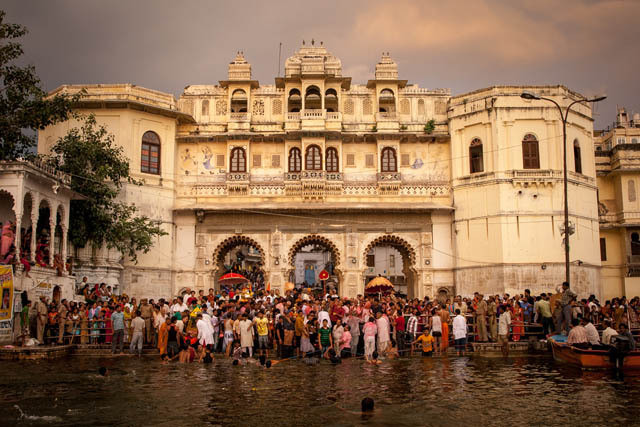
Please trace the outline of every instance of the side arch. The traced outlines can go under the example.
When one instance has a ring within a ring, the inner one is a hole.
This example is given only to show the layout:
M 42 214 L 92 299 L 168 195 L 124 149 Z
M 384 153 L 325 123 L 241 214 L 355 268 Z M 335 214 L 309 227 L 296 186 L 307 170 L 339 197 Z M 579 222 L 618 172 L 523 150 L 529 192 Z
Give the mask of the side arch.
M 265 264 L 265 251 L 257 241 L 247 236 L 239 235 L 230 237 L 222 241 L 216 248 L 213 255 L 214 267 L 224 260 L 224 256 L 235 247 L 242 245 L 252 246 L 259 250 L 261 260 L 259 265 L 264 266 Z
M 301 238 L 292 245 L 288 252 L 288 261 L 290 267 L 295 267 L 295 255 L 305 246 L 313 244 L 318 244 L 327 247 L 334 257 L 334 267 L 337 267 L 340 263 L 340 252 L 336 245 L 332 241 L 325 237 L 317 234 L 313 234 Z

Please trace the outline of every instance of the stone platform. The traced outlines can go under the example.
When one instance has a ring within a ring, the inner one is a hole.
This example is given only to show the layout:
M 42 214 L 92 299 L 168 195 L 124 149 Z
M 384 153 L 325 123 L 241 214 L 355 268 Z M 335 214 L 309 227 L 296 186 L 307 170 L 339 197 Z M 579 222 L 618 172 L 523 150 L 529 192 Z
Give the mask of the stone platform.
M 64 357 L 70 355 L 73 351 L 75 347 L 74 345 L 62 345 L 58 346 L 43 346 L 21 347 L 17 346 L 12 348 L 0 347 L 0 360 L 44 360 Z
M 509 341 L 509 353 L 526 354 L 524 353 L 533 354 L 543 353 L 549 351 L 548 343 L 545 341 Z M 473 349 L 473 353 L 479 355 L 488 355 L 502 354 L 502 345 L 496 342 L 483 342 L 481 343 L 470 343 Z

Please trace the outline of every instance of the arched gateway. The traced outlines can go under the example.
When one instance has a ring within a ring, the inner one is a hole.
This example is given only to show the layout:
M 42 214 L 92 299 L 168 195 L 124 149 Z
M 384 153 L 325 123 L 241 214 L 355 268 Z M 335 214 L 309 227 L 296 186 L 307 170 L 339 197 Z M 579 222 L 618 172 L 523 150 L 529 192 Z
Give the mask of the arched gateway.
M 213 254 L 213 266 L 212 273 L 216 289 L 220 288 L 218 281 L 219 277 L 226 273 L 228 265 L 225 266 L 225 258 L 230 252 L 237 248 L 247 248 L 247 250 L 241 253 L 243 258 L 253 258 L 252 269 L 258 269 L 264 277 L 265 251 L 257 241 L 247 236 L 241 235 L 236 235 L 228 238 L 222 241 L 216 248 Z
M 329 253 L 328 261 L 321 266 L 317 266 L 318 271 L 315 270 L 310 273 L 316 278 L 320 269 L 325 268 L 330 274 L 330 278 L 326 281 L 330 287 L 334 287 L 339 291 L 342 278 L 342 274 L 339 268 L 341 255 L 337 246 L 329 239 L 321 235 L 313 234 L 304 237 L 298 240 L 290 247 L 287 258 L 289 266 L 286 276 L 288 280 L 298 285 L 301 280 L 296 280 L 296 267 L 300 268 L 302 266 L 296 266 L 296 259 L 298 255 L 302 253 L 304 248 L 314 247 L 318 247 L 322 253 Z M 307 265 L 303 263 L 302 267 L 316 267 Z
M 367 266 L 368 262 L 367 257 L 376 247 L 390 247 L 398 251 L 402 258 L 402 270 L 407 288 L 407 297 L 412 298 L 419 297 L 419 275 L 416 266 L 416 261 L 417 257 L 415 248 L 404 239 L 395 235 L 390 234 L 377 237 L 372 240 L 365 248 L 362 254 L 362 265 Z M 366 281 L 366 275 L 362 278 Z

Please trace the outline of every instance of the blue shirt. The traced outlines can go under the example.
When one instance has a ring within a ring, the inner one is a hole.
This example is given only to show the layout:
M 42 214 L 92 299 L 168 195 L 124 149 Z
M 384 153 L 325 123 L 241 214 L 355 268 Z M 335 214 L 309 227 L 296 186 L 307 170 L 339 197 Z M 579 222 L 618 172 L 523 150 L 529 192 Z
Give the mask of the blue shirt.
M 114 312 L 111 316 L 113 330 L 121 330 L 125 329 L 124 318 L 124 313 L 122 312 Z

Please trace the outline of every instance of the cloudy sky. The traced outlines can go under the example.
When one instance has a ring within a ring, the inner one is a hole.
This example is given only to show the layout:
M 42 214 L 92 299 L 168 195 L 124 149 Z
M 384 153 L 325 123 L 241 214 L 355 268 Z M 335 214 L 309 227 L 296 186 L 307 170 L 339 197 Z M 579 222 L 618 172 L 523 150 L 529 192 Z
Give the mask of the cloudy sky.
M 382 51 L 389 51 L 399 65 L 401 77 L 427 88 L 450 88 L 454 95 L 495 84 L 564 84 L 586 95 L 605 93 L 610 98 L 596 108 L 596 127 L 603 127 L 614 121 L 616 104 L 640 113 L 640 0 L 392 0 L 307 1 L 121 0 L 98 1 L 78 0 L 4 0 L 1 8 L 7 11 L 7 21 L 27 25 L 30 32 L 24 40 L 27 61 L 35 65 L 46 89 L 50 90 L 62 84 L 97 83 L 131 83 L 179 95 L 185 86 L 191 84 L 212 84 L 226 77 L 227 65 L 237 50 L 243 50 L 256 78 L 264 84 L 272 84 L 278 70 L 278 45 L 283 44 L 283 61 L 299 47 L 303 39 L 322 40 L 329 50 L 342 60 L 343 73 L 359 83 L 370 77 Z

